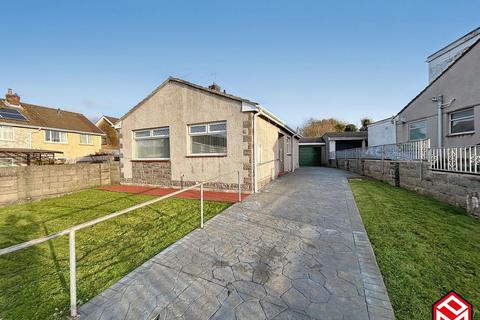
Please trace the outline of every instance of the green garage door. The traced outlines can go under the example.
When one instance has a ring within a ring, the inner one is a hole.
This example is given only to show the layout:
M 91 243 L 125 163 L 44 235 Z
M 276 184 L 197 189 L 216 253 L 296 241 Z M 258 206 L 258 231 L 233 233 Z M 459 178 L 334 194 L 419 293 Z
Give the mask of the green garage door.
M 299 160 L 300 166 L 320 166 L 321 164 L 321 147 L 317 146 L 299 146 Z

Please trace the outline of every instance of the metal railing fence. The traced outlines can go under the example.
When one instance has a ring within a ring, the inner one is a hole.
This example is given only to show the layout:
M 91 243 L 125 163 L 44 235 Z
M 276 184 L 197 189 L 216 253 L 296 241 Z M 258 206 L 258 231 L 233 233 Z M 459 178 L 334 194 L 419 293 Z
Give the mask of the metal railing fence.
M 480 146 L 471 146 L 467 147 L 459 147 L 437 148 L 431 148 L 429 152 L 429 158 L 430 168 L 433 170 L 453 172 L 476 174 L 480 174 Z
M 133 206 L 107 215 L 51 234 L 46 236 L 28 241 L 8 247 L 0 249 L 0 256 L 15 252 L 59 237 L 65 235 L 69 234 L 69 266 L 70 272 L 69 276 L 70 306 L 70 315 L 73 319 L 78 315 L 77 311 L 76 268 L 75 235 L 76 231 L 95 225 L 99 223 L 136 210 L 175 196 L 182 193 L 196 188 L 200 188 L 200 227 L 204 228 L 204 185 L 218 178 L 237 173 L 238 195 L 238 202 L 242 201 L 240 171 L 233 171 L 198 183 L 189 187 L 171 193 Z
M 425 139 L 411 142 L 376 146 L 371 146 L 363 148 L 355 148 L 337 151 L 333 151 L 330 156 L 334 159 L 371 159 L 394 160 L 427 160 L 428 156 L 428 151 L 430 147 L 430 139 Z

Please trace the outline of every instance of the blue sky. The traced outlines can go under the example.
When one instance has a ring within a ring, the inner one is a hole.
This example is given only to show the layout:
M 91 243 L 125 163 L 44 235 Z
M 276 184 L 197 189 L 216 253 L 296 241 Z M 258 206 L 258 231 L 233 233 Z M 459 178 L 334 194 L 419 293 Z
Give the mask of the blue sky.
M 0 92 L 12 88 L 21 95 L 23 101 L 81 112 L 91 118 L 104 114 L 120 117 L 170 75 L 204 85 L 216 82 L 230 93 L 257 101 L 294 127 L 301 125 L 305 119 L 334 117 L 344 121 L 358 123 L 361 117 L 367 116 L 377 120 L 394 114 L 425 86 L 428 78 L 426 57 L 450 42 L 479 26 L 480 1 L 205 1 L 26 1 L 16 0 L 3 5 L 0 26 L 3 42 L 0 58 Z

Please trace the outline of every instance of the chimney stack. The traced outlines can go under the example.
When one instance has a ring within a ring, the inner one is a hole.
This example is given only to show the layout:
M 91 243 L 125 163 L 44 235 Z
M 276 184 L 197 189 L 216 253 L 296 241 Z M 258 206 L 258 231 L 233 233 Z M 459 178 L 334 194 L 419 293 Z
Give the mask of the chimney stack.
M 213 84 L 208 87 L 209 89 L 214 91 L 221 92 L 221 87 L 219 85 L 214 82 Z
M 19 106 L 20 104 L 20 98 L 17 93 L 13 93 L 13 90 L 9 88 L 6 95 L 5 95 L 7 103 L 8 103 L 15 106 Z

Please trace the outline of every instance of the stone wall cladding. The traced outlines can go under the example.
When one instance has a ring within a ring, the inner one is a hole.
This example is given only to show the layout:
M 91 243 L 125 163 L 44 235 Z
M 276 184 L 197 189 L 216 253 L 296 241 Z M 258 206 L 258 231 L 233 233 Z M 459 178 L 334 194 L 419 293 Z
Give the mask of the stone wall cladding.
M 201 181 L 175 180 L 171 179 L 171 161 L 163 161 L 159 162 L 155 161 L 132 161 L 132 179 L 122 179 L 122 183 L 138 185 L 148 185 L 154 187 L 165 187 L 180 188 L 192 186 L 200 182 Z M 204 184 L 205 189 L 209 190 L 228 191 L 238 191 L 238 184 L 234 183 L 229 183 L 217 182 L 209 182 Z M 247 183 L 242 183 L 242 191 L 250 190 L 250 188 L 247 189 Z
M 243 121 L 243 172 L 242 176 L 244 177 L 242 187 L 242 191 L 252 191 L 253 177 L 252 178 L 253 155 L 253 113 L 247 113 L 246 115 L 247 119 Z
M 132 177 L 131 181 L 127 181 L 130 183 L 152 185 L 170 186 L 172 185 L 171 174 L 171 162 L 169 161 L 156 162 L 140 161 L 132 161 Z
M 56 196 L 71 192 L 94 187 L 119 183 L 120 177 L 119 162 L 108 161 L 110 162 L 99 164 L 78 164 L 56 165 L 33 166 L 11 167 L 0 168 L 0 205 L 22 202 Z
M 430 169 L 428 162 L 416 161 L 391 161 L 371 160 L 362 160 L 363 170 L 361 170 L 354 164 L 358 160 L 352 159 L 350 160 L 338 160 L 336 166 L 344 170 L 348 167 L 351 171 L 386 182 L 394 186 L 401 187 L 422 194 L 431 196 L 436 199 L 464 209 L 473 216 L 480 217 L 480 175 L 461 174 L 457 173 L 436 171 Z

